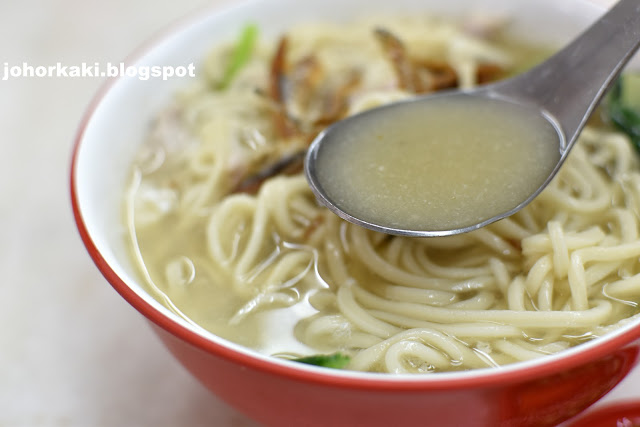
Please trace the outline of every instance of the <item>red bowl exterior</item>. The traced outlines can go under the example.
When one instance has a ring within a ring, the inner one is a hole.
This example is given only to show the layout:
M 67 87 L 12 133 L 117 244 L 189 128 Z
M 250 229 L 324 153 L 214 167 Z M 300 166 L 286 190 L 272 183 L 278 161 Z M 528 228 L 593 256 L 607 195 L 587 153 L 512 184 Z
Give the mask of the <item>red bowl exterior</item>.
M 583 426 L 596 427 L 625 427 L 640 426 L 640 401 L 633 400 L 631 401 L 625 401 L 608 405 L 579 417 L 570 423 L 568 427 L 579 427 Z
M 154 325 L 154 329 L 174 356 L 210 390 L 238 410 L 267 426 L 280 426 L 289 425 L 314 427 L 337 426 L 353 427 L 398 426 L 553 426 L 579 413 L 602 397 L 623 379 L 637 362 L 640 348 L 640 341 L 603 357 L 560 373 L 522 381 L 517 380 L 492 385 L 463 387 L 446 389 L 398 390 L 392 386 L 387 389 L 371 389 L 365 384 L 350 386 L 312 383 L 303 379 L 287 377 L 230 361 L 196 347 Z

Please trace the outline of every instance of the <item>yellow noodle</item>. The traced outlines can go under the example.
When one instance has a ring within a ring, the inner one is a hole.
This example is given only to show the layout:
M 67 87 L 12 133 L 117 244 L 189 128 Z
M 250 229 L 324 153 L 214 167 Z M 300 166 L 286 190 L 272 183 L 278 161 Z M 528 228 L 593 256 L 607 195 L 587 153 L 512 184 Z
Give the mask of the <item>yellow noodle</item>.
M 384 372 L 417 373 L 492 367 L 550 354 L 611 331 L 637 316 L 640 299 L 640 166 L 628 138 L 611 130 L 587 127 L 554 181 L 527 208 L 497 223 L 463 235 L 429 239 L 416 239 L 378 234 L 343 221 L 317 204 L 302 174 L 267 178 L 255 194 L 232 193 L 235 185 L 270 164 L 306 148 L 309 137 L 319 130 L 314 123 L 337 83 L 354 70 L 361 74 L 358 87 L 345 100 L 344 110 L 350 114 L 411 96 L 396 80 L 393 67 L 372 34 L 373 27 L 383 26 L 398 36 L 411 54 L 424 61 L 447 62 L 456 70 L 462 87 L 474 87 L 479 64 L 490 63 L 509 68 L 514 60 L 507 48 L 492 40 L 473 38 L 455 23 L 418 16 L 365 21 L 350 25 L 311 24 L 289 31 L 288 68 L 295 69 L 307 61 L 317 61 L 321 76 L 316 88 L 307 88 L 308 102 L 295 98 L 300 92 L 287 75 L 288 116 L 307 134 L 283 139 L 272 118 L 284 108 L 268 96 L 270 62 L 277 42 L 264 40 L 225 91 L 212 90 L 230 53 L 227 45 L 214 50 L 204 63 L 206 78 L 177 96 L 174 104 L 158 117 L 158 128 L 149 134 L 125 197 L 125 223 L 132 258 L 152 296 L 197 328 L 203 327 L 223 337 L 271 354 L 288 356 L 341 351 L 351 356 L 350 369 Z

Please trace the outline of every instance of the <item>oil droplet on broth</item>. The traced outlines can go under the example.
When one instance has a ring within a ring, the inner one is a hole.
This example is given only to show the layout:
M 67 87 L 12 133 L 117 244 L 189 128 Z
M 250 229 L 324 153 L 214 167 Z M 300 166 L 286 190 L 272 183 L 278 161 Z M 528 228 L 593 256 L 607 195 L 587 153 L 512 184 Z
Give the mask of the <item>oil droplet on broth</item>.
M 356 218 L 382 226 L 412 230 L 445 231 L 474 225 L 509 211 L 529 198 L 545 181 L 559 160 L 558 136 L 555 127 L 534 109 L 505 101 L 460 94 L 453 96 L 435 96 L 428 102 L 410 102 L 379 110 L 373 110 L 345 124 L 337 141 L 335 134 L 329 134 L 316 154 L 317 181 L 332 203 Z

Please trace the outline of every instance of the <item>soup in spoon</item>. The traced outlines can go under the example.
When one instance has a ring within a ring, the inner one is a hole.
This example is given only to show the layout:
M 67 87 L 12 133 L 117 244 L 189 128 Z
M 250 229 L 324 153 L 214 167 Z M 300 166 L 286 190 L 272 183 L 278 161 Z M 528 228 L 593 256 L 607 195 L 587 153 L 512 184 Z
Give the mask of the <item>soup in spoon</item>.
M 354 120 L 339 125 L 348 127 L 336 135 L 331 133 L 315 154 L 317 183 L 333 199 L 329 201 L 359 219 L 391 228 L 442 231 L 467 227 L 509 211 L 532 195 L 548 178 L 560 157 L 557 132 L 554 126 L 538 113 L 520 104 L 459 94 L 454 96 L 433 96 L 430 102 L 407 102 L 370 111 Z M 339 136 L 341 141 L 330 140 Z

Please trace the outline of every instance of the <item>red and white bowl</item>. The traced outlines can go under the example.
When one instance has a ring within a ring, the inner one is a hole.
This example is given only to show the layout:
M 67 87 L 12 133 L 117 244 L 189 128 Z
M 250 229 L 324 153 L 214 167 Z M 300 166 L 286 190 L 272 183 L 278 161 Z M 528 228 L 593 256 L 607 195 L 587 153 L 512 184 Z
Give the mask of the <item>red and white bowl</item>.
M 226 402 L 265 425 L 284 426 L 531 426 L 554 425 L 579 413 L 599 399 L 623 379 L 638 362 L 640 347 L 640 323 L 630 324 L 608 336 L 552 356 L 501 368 L 418 376 L 386 375 L 323 369 L 266 357 L 192 326 L 166 308 L 147 293 L 141 284 L 125 245 L 122 211 L 123 193 L 131 162 L 154 114 L 185 81 L 180 79 L 143 81 L 133 77 L 111 79 L 95 98 L 82 120 L 75 143 L 71 168 L 71 193 L 73 210 L 79 231 L 89 253 L 106 279 L 128 302 L 145 316 L 171 352 L 193 375 Z M 393 0 L 266 0 L 243 3 L 221 10 L 212 10 L 180 24 L 139 51 L 127 61 L 129 65 L 183 66 L 201 61 L 212 46 L 234 37 L 239 29 L 249 21 L 257 23 L 263 35 L 275 37 L 293 24 L 302 21 L 346 21 L 357 16 L 386 13 L 396 15 L 425 12 L 456 17 L 477 10 L 509 16 L 514 30 L 530 40 L 559 45 L 571 39 L 603 13 L 602 9 L 585 0 Z

